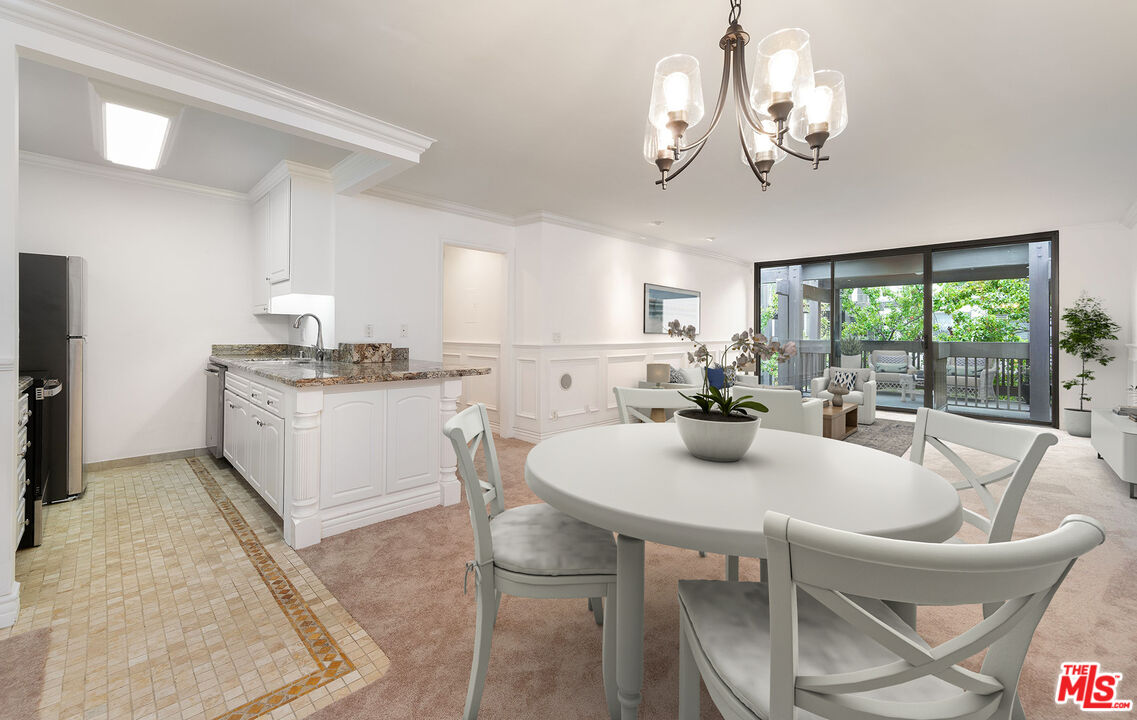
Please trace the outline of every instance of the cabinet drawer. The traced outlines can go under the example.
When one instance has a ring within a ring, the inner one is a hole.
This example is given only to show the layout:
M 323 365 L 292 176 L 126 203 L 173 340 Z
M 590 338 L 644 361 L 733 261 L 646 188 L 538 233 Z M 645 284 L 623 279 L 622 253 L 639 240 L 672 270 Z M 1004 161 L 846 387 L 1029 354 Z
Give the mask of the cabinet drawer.
M 15 504 L 18 504 L 25 496 L 26 490 L 28 483 L 26 472 L 26 459 L 21 458 L 17 467 L 15 479 Z
M 226 375 L 226 389 L 243 397 L 249 397 L 251 381 L 236 375 L 229 371 Z
M 283 392 L 260 383 L 252 382 L 249 395 L 250 399 L 257 405 L 278 416 L 282 417 L 283 409 Z
M 16 436 L 16 453 L 18 458 L 23 458 L 30 445 L 28 441 L 28 429 L 26 425 L 19 427 Z
M 20 395 L 17 405 L 17 425 L 20 426 L 26 425 L 30 416 L 29 403 L 29 395 L 26 393 Z

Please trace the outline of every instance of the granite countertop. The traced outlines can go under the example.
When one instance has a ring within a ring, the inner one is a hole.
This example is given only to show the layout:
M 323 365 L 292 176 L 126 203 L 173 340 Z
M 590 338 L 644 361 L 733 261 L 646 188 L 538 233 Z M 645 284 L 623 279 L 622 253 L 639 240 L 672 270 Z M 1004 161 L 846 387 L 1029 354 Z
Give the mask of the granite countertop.
M 424 361 L 412 359 L 381 363 L 350 363 L 327 361 L 298 364 L 265 363 L 266 354 L 252 355 L 210 355 L 210 361 L 222 365 L 239 369 L 275 382 L 297 387 L 308 387 L 405 381 L 410 380 L 441 379 L 490 374 L 491 369 L 487 367 L 473 367 L 441 362 Z
M 27 390 L 31 386 L 33 382 L 33 378 L 29 376 L 18 376 L 18 387 L 17 394 L 21 394 Z

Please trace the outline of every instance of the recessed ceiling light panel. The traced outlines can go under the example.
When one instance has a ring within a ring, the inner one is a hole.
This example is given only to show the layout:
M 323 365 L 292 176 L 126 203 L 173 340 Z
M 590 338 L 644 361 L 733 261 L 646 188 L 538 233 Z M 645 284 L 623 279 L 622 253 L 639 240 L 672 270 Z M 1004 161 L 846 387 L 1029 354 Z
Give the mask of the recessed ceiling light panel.
M 110 162 L 149 171 L 154 170 L 162 165 L 168 153 L 176 125 L 183 108 L 175 103 L 121 88 L 91 81 L 92 116 L 95 144 L 101 155 Z

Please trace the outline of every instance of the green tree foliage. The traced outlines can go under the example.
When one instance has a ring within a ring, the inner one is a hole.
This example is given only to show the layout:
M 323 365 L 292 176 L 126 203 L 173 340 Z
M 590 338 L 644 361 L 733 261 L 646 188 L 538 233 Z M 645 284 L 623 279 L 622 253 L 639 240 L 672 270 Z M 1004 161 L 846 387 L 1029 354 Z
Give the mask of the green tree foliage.
M 935 328 L 933 339 L 942 342 L 1018 342 L 1029 327 L 1029 289 L 1025 278 L 935 284 L 933 288 L 933 312 L 950 314 L 953 325 L 949 328 Z M 859 291 L 862 303 L 853 303 L 853 289 L 841 289 L 841 308 L 846 313 L 841 335 L 881 341 L 919 341 L 923 330 L 923 287 L 918 285 L 864 288 Z
M 1096 362 L 1105 367 L 1115 359 L 1104 344 L 1106 340 L 1116 340 L 1120 326 L 1111 318 L 1097 299 L 1083 296 L 1063 312 L 1062 320 L 1065 325 L 1059 336 L 1059 348 L 1081 360 L 1081 372 L 1061 384 L 1068 390 L 1079 385 L 1079 409 L 1084 410 L 1084 403 L 1093 399 L 1086 395 L 1086 383 L 1094 379 L 1094 372 L 1087 368 L 1087 364 Z

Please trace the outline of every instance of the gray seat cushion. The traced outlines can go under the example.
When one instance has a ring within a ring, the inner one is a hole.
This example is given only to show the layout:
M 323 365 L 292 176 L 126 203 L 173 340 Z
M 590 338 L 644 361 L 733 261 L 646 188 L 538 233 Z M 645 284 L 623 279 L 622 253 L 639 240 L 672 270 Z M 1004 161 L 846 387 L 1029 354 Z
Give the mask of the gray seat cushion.
M 864 392 L 855 390 L 844 395 L 843 400 L 844 403 L 855 403 L 862 407 L 864 403 Z M 815 393 L 815 397 L 827 400 L 832 400 L 834 395 L 826 390 Z
M 574 575 L 616 574 L 616 544 L 611 532 L 582 522 L 543 503 L 511 508 L 492 519 L 490 525 L 495 565 L 504 569 L 525 574 L 551 576 Z
M 679 586 L 680 603 L 697 636 L 696 653 L 702 652 L 719 677 L 748 708 L 761 718 L 769 718 L 770 647 L 768 586 L 763 583 L 708 581 L 680 581 Z M 899 657 L 868 638 L 804 592 L 798 592 L 798 675 L 808 675 L 847 672 L 897 661 Z M 895 702 L 926 702 L 957 697 L 962 694 L 958 688 L 935 677 L 926 677 L 900 685 L 860 694 L 856 696 Z M 926 648 L 926 642 L 881 601 L 866 599 L 858 602 L 876 617 Z M 796 716 L 798 720 L 819 718 L 813 714 L 799 709 Z

